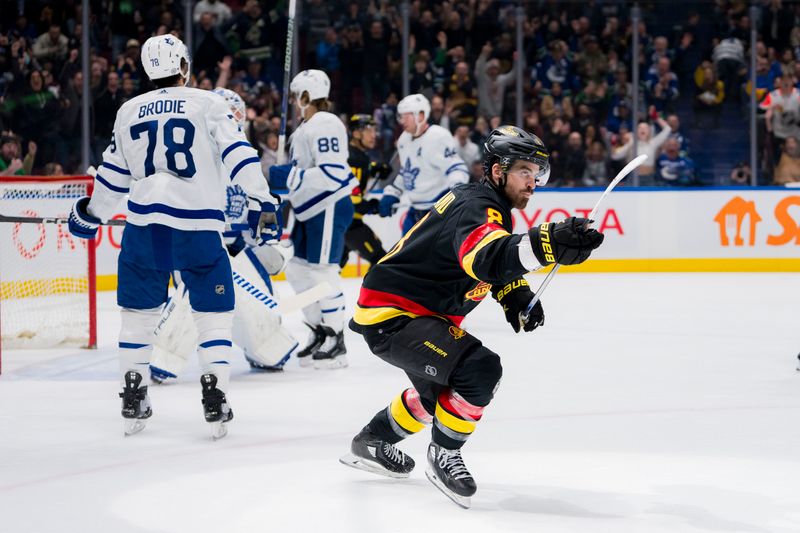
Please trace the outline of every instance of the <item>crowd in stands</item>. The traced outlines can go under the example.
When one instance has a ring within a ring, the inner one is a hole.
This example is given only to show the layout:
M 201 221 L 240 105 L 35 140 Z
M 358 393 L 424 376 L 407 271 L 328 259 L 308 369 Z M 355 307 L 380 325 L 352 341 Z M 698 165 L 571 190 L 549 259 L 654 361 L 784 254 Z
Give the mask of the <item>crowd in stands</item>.
M 747 2 L 723 0 L 682 3 L 679 10 L 670 2 L 643 3 L 640 23 L 633 29 L 629 2 L 614 0 L 576 2 L 464 0 L 434 1 L 410 0 L 409 90 L 427 95 L 432 105 L 430 121 L 452 130 L 476 180 L 480 175 L 481 139 L 499 124 L 516 122 L 516 75 L 523 72 L 523 127 L 541 137 L 552 152 L 552 185 L 565 187 L 602 185 L 625 163 L 642 152 L 651 156 L 639 175 L 640 185 L 675 186 L 745 182 L 750 167 L 740 162 L 750 152 L 745 144 L 736 160 L 729 161 L 730 177 L 702 176 L 695 164 L 690 139 L 719 130 L 726 114 L 735 114 L 742 129 L 746 130 L 751 85 L 748 80 L 750 28 L 757 23 L 758 35 L 756 81 L 763 183 L 783 184 L 800 181 L 800 91 L 800 2 L 760 0 L 758 21 L 750 20 Z M 79 55 L 81 28 L 80 2 L 0 2 L 3 15 L 0 37 L 0 128 L 3 132 L 0 173 L 79 172 L 82 76 Z M 332 81 L 332 100 L 341 115 L 365 111 L 376 117 L 380 139 L 377 156 L 389 161 L 398 131 L 396 103 L 402 95 L 402 2 L 383 0 L 300 0 L 297 35 L 300 68 L 325 69 Z M 248 135 L 267 168 L 276 158 L 287 21 L 285 0 L 201 0 L 193 4 L 193 83 L 204 90 L 224 85 L 242 95 L 248 106 Z M 157 2 L 92 0 L 90 66 L 92 162 L 97 163 L 109 141 L 116 111 L 124 102 L 149 89 L 139 60 L 140 44 L 150 36 L 172 32 L 184 38 L 183 2 L 163 0 Z M 632 86 L 632 32 L 639 34 L 639 87 Z M 523 49 L 516 50 L 517 5 L 523 7 Z M 638 91 L 638 109 L 633 109 L 634 91 Z

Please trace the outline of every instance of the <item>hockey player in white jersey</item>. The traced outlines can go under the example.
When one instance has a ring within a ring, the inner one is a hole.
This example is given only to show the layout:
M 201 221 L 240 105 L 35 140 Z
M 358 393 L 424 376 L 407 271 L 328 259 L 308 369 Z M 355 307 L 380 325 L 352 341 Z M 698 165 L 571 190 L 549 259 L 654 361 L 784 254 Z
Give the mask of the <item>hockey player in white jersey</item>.
M 146 386 L 142 383 L 152 354 L 154 330 L 167 296 L 170 273 L 178 270 L 188 292 L 198 336 L 198 355 L 203 371 L 201 382 L 205 420 L 211 424 L 213 437 L 224 437 L 233 414 L 227 399 L 234 293 L 230 262 L 220 237 L 225 224 L 224 209 L 225 187 L 232 182 L 247 192 L 247 223 L 256 239 L 263 240 L 279 238 L 275 201 L 262 175 L 256 151 L 248 144 L 223 98 L 211 92 L 185 87 L 190 75 L 189 57 L 185 45 L 171 34 L 148 38 L 141 51 L 144 70 L 158 88 L 126 102 L 117 113 L 111 144 L 103 155 L 103 163 L 96 174 L 93 195 L 77 201 L 69 216 L 69 231 L 81 238 L 93 238 L 100 224 L 113 215 L 122 196 L 128 195 L 126 224 L 119 254 L 117 303 L 121 308 L 121 329 L 119 337 L 120 366 L 122 377 L 122 409 L 126 435 L 141 431 L 152 412 Z
M 287 279 L 296 292 L 302 292 L 321 282 L 328 282 L 333 289 L 329 295 L 303 310 L 308 325 L 312 331 L 307 346 L 297 354 L 302 367 L 313 364 L 315 368 L 339 368 L 347 366 L 346 353 L 343 336 L 345 303 L 337 267 L 344 249 L 344 236 L 353 218 L 353 206 L 349 195 L 355 183 L 348 162 L 348 136 L 344 125 L 338 117 L 328 112 L 330 84 L 328 76 L 320 70 L 304 70 L 291 80 L 290 89 L 303 120 L 290 139 L 290 164 L 272 166 L 269 172 L 270 188 L 291 202 L 296 219 L 291 235 L 295 252 L 286 269 Z
M 402 195 L 406 195 L 411 205 L 402 223 L 402 233 L 405 234 L 433 205 L 436 201 L 447 193 L 452 187 L 469 181 L 469 173 L 466 164 L 457 153 L 455 140 L 448 130 L 440 126 L 427 124 L 431 108 L 428 99 L 420 94 L 412 94 L 402 99 L 398 104 L 398 120 L 403 127 L 403 132 L 396 142 L 400 165 L 398 175 L 394 182 L 384 189 L 384 194 L 379 205 L 379 214 L 384 217 L 391 216 Z
M 247 361 L 254 371 L 277 372 L 283 370 L 283 366 L 298 345 L 297 341 L 283 325 L 279 308 L 270 277 L 281 273 L 292 254 L 292 248 L 277 243 L 256 246 L 248 232 L 229 229 L 223 233 L 224 242 L 231 257 L 236 295 L 233 322 L 233 342 L 241 348 Z M 182 373 L 195 351 L 197 334 L 192 322 L 190 306 L 184 285 L 180 284 L 164 309 L 158 323 L 154 348 L 150 364 L 151 381 L 162 383 L 175 379 Z M 229 184 L 225 191 L 225 219 L 231 228 L 240 227 L 246 217 L 247 195 L 239 184 Z M 225 99 L 238 126 L 245 130 L 246 105 L 236 92 L 226 88 L 218 87 L 212 91 Z

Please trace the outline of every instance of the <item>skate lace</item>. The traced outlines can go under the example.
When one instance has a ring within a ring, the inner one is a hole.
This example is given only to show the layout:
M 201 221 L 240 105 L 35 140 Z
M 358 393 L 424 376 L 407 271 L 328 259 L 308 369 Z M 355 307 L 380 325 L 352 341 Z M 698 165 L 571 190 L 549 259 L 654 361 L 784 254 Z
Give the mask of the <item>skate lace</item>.
M 472 477 L 464 463 L 459 449 L 451 451 L 440 448 L 440 451 L 438 461 L 440 468 L 447 471 L 452 478 L 456 480 L 470 478 Z
M 394 446 L 388 443 L 384 443 L 383 448 L 383 453 L 386 458 L 395 463 L 405 464 L 405 454 Z

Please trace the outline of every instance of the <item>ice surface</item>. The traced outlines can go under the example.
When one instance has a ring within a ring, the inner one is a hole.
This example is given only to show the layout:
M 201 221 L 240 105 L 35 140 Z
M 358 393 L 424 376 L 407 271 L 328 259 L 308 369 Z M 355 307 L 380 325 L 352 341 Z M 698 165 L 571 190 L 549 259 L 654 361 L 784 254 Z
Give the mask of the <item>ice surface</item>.
M 587 533 L 619 532 L 800 532 L 800 376 L 794 369 L 800 342 L 797 307 L 800 296 L 800 276 L 793 274 L 615 274 L 611 275 L 558 275 L 543 298 L 547 324 L 532 334 L 514 335 L 494 301 L 484 302 L 464 325 L 503 357 L 504 375 L 498 394 L 463 453 L 479 487 L 470 510 L 462 510 L 439 493 L 423 476 L 428 434 L 416 435 L 400 445 L 419 463 L 409 480 L 390 480 L 349 469 L 337 463 L 355 433 L 407 385 L 403 374 L 369 354 L 361 338 L 347 331 L 350 369 L 331 371 L 301 370 L 293 359 L 282 375 L 253 374 L 237 353 L 229 396 L 236 415 L 227 438 L 214 443 L 203 420 L 197 364 L 177 384 L 150 387 L 154 413 L 143 433 L 123 438 L 115 347 L 119 321 L 112 294 L 100 294 L 99 350 L 4 351 L 0 391 L 0 533 L 99 532 L 403 532 L 407 531 Z M 286 320 L 302 341 L 307 338 L 298 313 Z M 345 280 L 348 305 L 352 305 L 359 281 Z

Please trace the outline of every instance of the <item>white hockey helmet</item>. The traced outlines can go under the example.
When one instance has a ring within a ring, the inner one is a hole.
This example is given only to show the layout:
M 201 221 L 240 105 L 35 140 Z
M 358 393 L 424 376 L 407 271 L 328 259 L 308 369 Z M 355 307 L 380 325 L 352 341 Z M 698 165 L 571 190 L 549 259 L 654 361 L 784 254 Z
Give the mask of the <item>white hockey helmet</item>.
M 240 95 L 234 91 L 223 87 L 216 87 L 212 92 L 223 97 L 230 108 L 234 118 L 241 127 L 244 127 L 246 116 L 246 107 L 244 102 Z
M 141 50 L 141 60 L 145 71 L 150 80 L 155 80 L 180 74 L 184 79 L 184 85 L 189 82 L 190 74 L 190 59 L 188 50 L 182 41 L 173 35 L 167 34 L 148 38 Z M 181 70 L 181 60 L 185 60 L 187 68 L 185 72 Z
M 293 78 L 290 84 L 290 91 L 299 102 L 301 97 L 304 92 L 308 92 L 309 100 L 313 101 L 324 98 L 328 98 L 330 91 L 331 83 L 329 78 L 324 71 L 313 69 L 309 69 L 300 72 Z
M 427 122 L 431 109 L 430 101 L 423 95 L 418 93 L 416 94 L 411 94 L 402 99 L 397 105 L 398 120 L 402 114 L 409 113 L 413 113 L 415 116 L 415 121 L 419 122 L 417 119 L 417 115 L 420 111 L 424 114 L 424 118 L 422 122 Z

